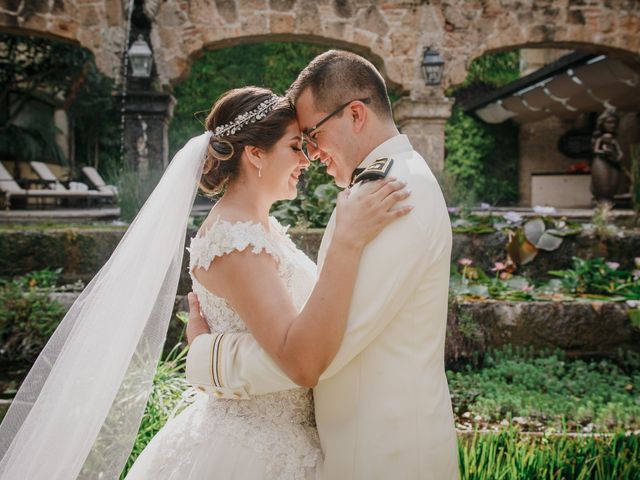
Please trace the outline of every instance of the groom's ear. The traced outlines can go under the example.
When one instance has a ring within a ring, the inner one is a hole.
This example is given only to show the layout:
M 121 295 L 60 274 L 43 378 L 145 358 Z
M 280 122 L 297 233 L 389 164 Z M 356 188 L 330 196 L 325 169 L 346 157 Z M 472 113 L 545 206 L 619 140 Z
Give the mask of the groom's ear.
M 359 133 L 364 127 L 365 123 L 367 119 L 368 112 L 366 108 L 364 103 L 360 101 L 355 101 L 350 104 L 348 112 L 350 114 L 353 125 L 355 132 Z

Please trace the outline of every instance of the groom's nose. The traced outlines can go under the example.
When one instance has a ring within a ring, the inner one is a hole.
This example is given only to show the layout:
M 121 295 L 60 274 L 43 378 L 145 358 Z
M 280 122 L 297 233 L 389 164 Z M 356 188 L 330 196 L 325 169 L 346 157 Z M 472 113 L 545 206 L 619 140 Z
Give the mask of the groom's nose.
M 312 160 L 318 160 L 319 156 L 319 153 L 320 149 L 316 147 L 310 142 L 308 142 L 306 148 L 307 146 L 307 151 L 309 159 Z

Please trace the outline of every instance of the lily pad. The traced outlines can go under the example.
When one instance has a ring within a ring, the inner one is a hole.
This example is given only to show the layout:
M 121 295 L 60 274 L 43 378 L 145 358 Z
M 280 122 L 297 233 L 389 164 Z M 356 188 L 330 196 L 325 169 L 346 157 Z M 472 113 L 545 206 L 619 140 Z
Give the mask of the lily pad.
M 488 288 L 486 285 L 476 284 L 469 286 L 469 294 L 479 297 L 488 297 L 490 296 Z
M 544 221 L 540 218 L 536 218 L 526 222 L 524 225 L 524 234 L 527 240 L 534 245 L 536 245 L 544 233 L 546 228 Z
M 548 251 L 552 251 L 558 249 L 562 243 L 563 239 L 547 232 L 544 232 L 537 242 L 534 244 L 537 248 Z
M 574 226 L 568 226 L 561 229 L 555 228 L 546 230 L 546 232 L 551 234 L 555 236 L 563 237 L 575 235 L 579 234 L 582 230 L 582 225 L 576 225 Z
M 528 281 L 523 277 L 519 276 L 515 276 L 505 281 L 507 286 L 511 289 L 517 290 L 521 290 L 526 287 L 530 285 Z

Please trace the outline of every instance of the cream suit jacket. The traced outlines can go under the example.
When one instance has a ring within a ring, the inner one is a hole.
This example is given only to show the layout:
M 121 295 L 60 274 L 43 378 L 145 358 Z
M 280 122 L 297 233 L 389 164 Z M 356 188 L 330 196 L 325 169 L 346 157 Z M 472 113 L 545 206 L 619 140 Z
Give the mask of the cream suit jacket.
M 439 185 L 422 157 L 414 151 L 405 135 L 397 135 L 375 148 L 359 166 L 365 167 L 377 159 L 387 157 L 395 160 L 388 175 L 407 181 L 412 193 L 407 201 L 416 207 L 409 215 L 393 223 L 366 247 L 362 257 L 349 315 L 347 330 L 339 352 L 314 389 L 315 413 L 324 459 L 317 477 L 324 480 L 425 479 L 444 480 L 458 478 L 458 460 L 453 416 L 444 363 L 444 352 L 452 235 L 448 213 Z M 187 361 L 187 378 L 193 385 L 218 397 L 241 398 L 297 387 L 277 366 L 249 334 L 224 334 L 200 335 L 192 344 Z M 318 265 L 322 264 L 335 227 L 335 218 L 331 217 L 320 248 Z

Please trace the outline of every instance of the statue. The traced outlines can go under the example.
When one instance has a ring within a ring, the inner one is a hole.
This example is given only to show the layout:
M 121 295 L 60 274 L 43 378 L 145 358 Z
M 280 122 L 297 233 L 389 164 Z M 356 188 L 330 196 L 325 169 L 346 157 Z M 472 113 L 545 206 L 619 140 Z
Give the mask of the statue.
M 591 191 L 597 202 L 606 201 L 613 202 L 613 197 L 617 192 L 623 172 L 621 162 L 623 155 L 620 146 L 615 137 L 619 122 L 619 118 L 615 111 L 611 109 L 607 109 L 598 117 L 596 127 L 593 133 L 592 138 L 593 160 L 591 170 L 592 174 L 591 181 Z

